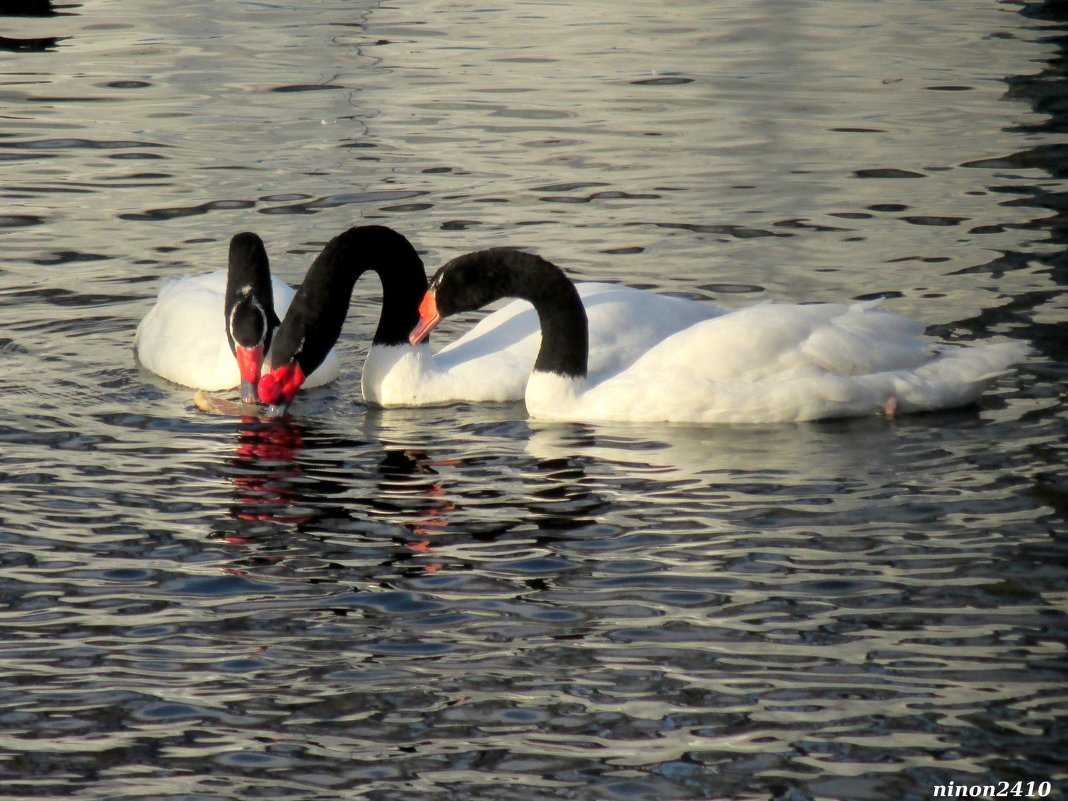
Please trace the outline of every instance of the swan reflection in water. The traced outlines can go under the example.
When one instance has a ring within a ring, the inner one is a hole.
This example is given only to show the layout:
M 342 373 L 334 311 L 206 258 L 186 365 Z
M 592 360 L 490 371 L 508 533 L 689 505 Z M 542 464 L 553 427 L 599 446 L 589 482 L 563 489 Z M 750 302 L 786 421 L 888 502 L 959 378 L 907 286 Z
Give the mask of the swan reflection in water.
M 65 3 L 57 9 L 51 0 L 5 0 L 0 6 L 0 15 L 7 17 L 30 17 L 43 18 L 74 15 L 79 4 L 75 3 Z M 39 37 L 20 37 L 16 38 L 0 35 L 0 51 L 38 53 L 53 52 L 58 45 L 70 37 L 55 34 L 61 32 L 56 28 L 48 26 L 42 29 L 51 35 Z
M 314 517 L 314 511 L 298 503 L 300 496 L 298 488 L 305 469 L 297 460 L 304 446 L 303 427 L 296 421 L 285 419 L 261 421 L 258 417 L 243 418 L 241 428 L 238 432 L 238 444 L 229 463 L 237 497 L 232 511 L 235 519 L 292 524 L 306 523 Z
M 350 533 L 354 539 L 383 536 L 411 554 L 431 555 L 433 534 L 447 525 L 447 517 L 455 508 L 435 468 L 456 464 L 453 460 L 434 460 L 417 448 L 357 440 L 291 417 L 275 418 L 243 417 L 235 433 L 236 444 L 222 472 L 233 485 L 233 502 L 228 510 L 231 521 L 214 535 L 232 544 L 270 543 L 275 547 L 281 534 Z M 434 572 L 441 565 L 424 565 L 425 571 Z

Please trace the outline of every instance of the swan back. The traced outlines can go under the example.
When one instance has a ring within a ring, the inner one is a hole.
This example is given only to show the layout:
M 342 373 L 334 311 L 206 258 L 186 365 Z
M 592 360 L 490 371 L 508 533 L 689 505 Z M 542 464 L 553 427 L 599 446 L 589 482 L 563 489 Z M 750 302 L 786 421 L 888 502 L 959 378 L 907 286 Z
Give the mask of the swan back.
M 885 413 L 908 413 L 961 406 L 973 401 L 1027 351 L 1019 342 L 950 347 L 924 337 L 919 322 L 876 309 L 870 304 L 830 304 L 808 305 L 763 304 L 699 323 L 669 338 L 619 374 L 581 386 L 554 376 L 532 376 L 526 395 L 528 410 L 534 418 L 561 420 L 653 422 L 744 423 L 788 422 Z
M 217 271 L 209 274 L 169 280 L 161 287 L 155 304 L 138 325 L 135 335 L 135 347 L 139 361 L 152 372 L 178 384 L 209 390 L 227 389 L 236 386 L 240 380 L 237 364 L 227 339 L 224 316 L 224 300 L 227 277 L 226 271 Z

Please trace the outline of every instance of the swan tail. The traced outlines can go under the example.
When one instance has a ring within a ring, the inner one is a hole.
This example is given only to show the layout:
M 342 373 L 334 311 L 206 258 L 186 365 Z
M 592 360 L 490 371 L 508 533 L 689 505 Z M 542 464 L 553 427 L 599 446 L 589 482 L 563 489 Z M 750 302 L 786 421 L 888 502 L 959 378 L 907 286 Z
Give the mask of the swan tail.
M 973 402 L 997 380 L 1011 373 L 1014 365 L 1026 357 L 1030 349 L 1022 342 L 1005 342 L 985 345 L 942 348 L 937 358 L 919 368 L 896 377 L 892 391 L 901 411 L 929 411 L 967 405 Z

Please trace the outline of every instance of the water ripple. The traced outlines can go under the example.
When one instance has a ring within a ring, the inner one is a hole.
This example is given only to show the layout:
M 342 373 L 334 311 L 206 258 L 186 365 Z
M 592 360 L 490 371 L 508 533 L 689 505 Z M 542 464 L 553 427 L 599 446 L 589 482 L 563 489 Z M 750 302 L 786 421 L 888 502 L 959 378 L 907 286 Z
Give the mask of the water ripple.
M 0 271 L 0 472 L 4 482 L 0 534 L 0 768 L 7 794 L 58 799 L 576 799 L 926 799 L 936 784 L 1022 777 L 1064 785 L 1066 632 L 1064 432 L 1064 146 L 1057 139 L 1060 24 L 1021 13 L 909 3 L 878 26 L 845 10 L 830 24 L 806 25 L 789 2 L 762 16 L 706 2 L 628 15 L 608 6 L 507 4 L 497 11 L 435 1 L 417 11 L 367 3 L 298 10 L 279 3 L 237 7 L 228 15 L 49 5 L 47 17 L 4 20 L 18 39 L 53 37 L 59 46 L 21 54 L 1 78 L 5 263 Z M 430 270 L 460 252 L 503 243 L 536 249 L 576 275 L 726 303 L 877 298 L 955 341 L 1001 336 L 1031 341 L 1036 355 L 967 410 L 913 417 L 765 427 L 540 425 L 518 403 L 375 411 L 361 403 L 359 370 L 380 309 L 377 283 L 358 284 L 340 345 L 344 373 L 333 385 L 304 392 L 287 420 L 234 419 L 199 413 L 188 393 L 136 365 L 132 332 L 165 279 L 223 267 L 234 231 L 260 229 L 277 275 L 295 284 L 327 238 L 352 223 L 384 221 L 410 236 Z

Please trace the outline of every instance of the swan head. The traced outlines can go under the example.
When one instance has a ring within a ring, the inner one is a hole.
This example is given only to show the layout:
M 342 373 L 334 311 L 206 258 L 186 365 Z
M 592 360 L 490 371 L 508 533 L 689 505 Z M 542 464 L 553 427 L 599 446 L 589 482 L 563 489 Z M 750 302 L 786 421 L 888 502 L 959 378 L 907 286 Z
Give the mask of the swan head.
M 242 401 L 248 403 L 257 401 L 257 385 L 263 365 L 266 351 L 269 346 L 271 330 L 267 315 L 260 302 L 253 294 L 251 287 L 245 286 L 239 293 L 239 297 L 227 317 L 227 333 L 231 348 L 237 361 L 241 380 L 240 388 Z
M 314 355 L 308 353 L 305 347 L 306 340 L 303 318 L 298 310 L 296 316 L 300 317 L 300 322 L 288 328 L 284 326 L 278 330 L 271 353 L 270 362 L 271 369 L 260 377 L 258 385 L 259 400 L 268 405 L 267 416 L 277 417 L 285 414 L 306 378 L 323 360 L 317 348 Z M 291 314 L 298 301 L 295 299 L 289 310 Z M 286 323 L 296 322 L 287 314 Z
M 226 336 L 237 361 L 241 380 L 241 397 L 243 402 L 255 402 L 257 398 L 257 385 L 266 353 L 270 347 L 273 330 L 279 323 L 274 308 L 268 257 L 262 240 L 255 233 L 243 232 L 231 238 L 225 302 Z
M 327 332 L 318 317 L 302 287 L 294 298 L 283 322 L 275 333 L 270 354 L 270 370 L 260 377 L 258 387 L 259 401 L 268 404 L 267 416 L 277 417 L 285 414 L 307 377 L 321 365 L 336 340 L 343 314 L 332 321 L 333 332 Z
M 321 365 L 336 339 L 340 323 L 336 324 L 336 330 L 324 336 L 324 326 L 318 324 L 316 317 L 308 309 L 307 299 L 299 291 L 290 306 L 283 323 L 275 333 L 270 355 L 270 370 L 260 377 L 258 387 L 259 400 L 269 405 L 267 416 L 281 416 L 287 411 L 307 377 Z
M 542 339 L 534 370 L 584 378 L 587 372 L 588 350 L 588 321 L 582 301 L 572 282 L 560 268 L 538 255 L 506 247 L 499 247 L 469 253 L 451 260 L 436 272 L 419 306 L 419 321 L 409 334 L 409 342 L 417 345 L 444 318 L 457 313 L 479 309 L 501 298 L 514 297 L 531 302 L 538 316 Z
M 510 248 L 494 248 L 464 255 L 451 260 L 436 272 L 419 306 L 419 321 L 408 337 L 412 345 L 418 344 L 447 316 L 478 309 L 501 298 L 516 294 L 516 275 L 513 264 L 520 253 Z

